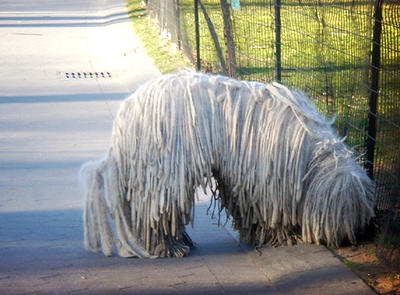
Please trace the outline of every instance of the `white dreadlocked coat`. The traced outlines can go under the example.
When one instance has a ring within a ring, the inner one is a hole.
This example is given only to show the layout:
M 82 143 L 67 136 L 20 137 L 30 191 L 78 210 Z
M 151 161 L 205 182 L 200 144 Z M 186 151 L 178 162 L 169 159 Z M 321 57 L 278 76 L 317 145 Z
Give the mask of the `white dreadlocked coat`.
M 337 136 L 329 123 L 320 115 L 302 93 L 290 90 L 279 84 L 264 84 L 253 82 L 241 82 L 225 77 L 188 72 L 177 75 L 168 75 L 145 84 L 123 103 L 115 121 L 110 147 L 105 158 L 97 162 L 86 164 L 81 170 L 86 199 L 85 216 L 85 246 L 94 251 L 101 251 L 108 255 L 115 253 L 125 257 L 183 256 L 188 252 L 182 242 L 185 225 L 193 221 L 195 189 L 200 186 L 205 187 L 211 183 L 211 177 L 216 180 L 220 205 L 232 217 L 234 226 L 243 241 L 257 245 L 289 244 L 293 242 L 320 243 L 338 246 L 344 239 L 355 243 L 355 234 L 365 228 L 373 215 L 374 185 L 357 163 L 351 152 Z

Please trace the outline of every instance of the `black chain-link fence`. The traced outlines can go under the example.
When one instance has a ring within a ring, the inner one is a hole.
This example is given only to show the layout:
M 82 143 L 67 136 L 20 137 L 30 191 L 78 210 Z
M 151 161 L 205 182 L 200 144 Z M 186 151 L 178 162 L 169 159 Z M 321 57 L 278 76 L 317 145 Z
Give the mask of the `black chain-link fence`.
M 321 111 L 329 117 L 337 114 L 336 127 L 341 136 L 346 136 L 347 144 L 354 148 L 377 185 L 377 205 L 376 209 L 378 230 L 377 243 L 377 252 L 380 257 L 400 266 L 400 0 L 342 0 L 240 0 L 240 11 L 232 9 L 226 0 L 148 0 L 148 13 L 151 19 L 158 22 L 161 33 L 179 46 L 186 54 L 196 68 L 206 72 L 221 73 L 244 80 L 255 80 L 263 82 L 278 81 L 309 93 Z

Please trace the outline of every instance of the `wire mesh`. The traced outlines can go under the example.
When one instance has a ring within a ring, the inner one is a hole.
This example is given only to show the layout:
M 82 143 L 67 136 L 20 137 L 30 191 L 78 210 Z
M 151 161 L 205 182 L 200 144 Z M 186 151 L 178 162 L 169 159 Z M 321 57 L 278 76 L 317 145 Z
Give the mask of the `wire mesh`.
M 380 84 L 377 117 L 377 124 L 375 174 L 375 180 L 378 186 L 378 195 L 377 212 L 380 219 L 380 235 L 378 241 L 378 256 L 390 262 L 395 266 L 400 267 L 400 99 L 400 50 L 399 46 L 400 42 L 400 5 L 399 1 L 384 1 L 382 13 L 382 37 L 380 41 L 381 57 L 380 73 L 379 86 Z

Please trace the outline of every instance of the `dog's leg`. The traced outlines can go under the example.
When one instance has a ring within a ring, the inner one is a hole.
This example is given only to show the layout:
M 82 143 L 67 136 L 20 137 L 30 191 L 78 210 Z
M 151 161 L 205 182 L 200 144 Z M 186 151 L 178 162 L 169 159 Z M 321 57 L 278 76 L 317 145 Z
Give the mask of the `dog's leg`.
M 190 251 L 195 248 L 195 243 L 191 239 L 188 234 L 183 230 L 180 237 L 174 237 L 170 235 L 163 234 L 161 238 L 158 239 L 159 242 L 151 246 L 150 252 L 154 255 L 162 258 L 169 257 L 185 257 L 189 255 Z

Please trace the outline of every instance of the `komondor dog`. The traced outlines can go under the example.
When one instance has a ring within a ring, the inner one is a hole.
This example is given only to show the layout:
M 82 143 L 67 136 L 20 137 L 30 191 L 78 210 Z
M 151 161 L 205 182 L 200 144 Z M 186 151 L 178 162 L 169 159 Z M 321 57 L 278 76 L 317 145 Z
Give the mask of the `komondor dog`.
M 365 229 L 374 213 L 374 185 L 358 164 L 352 153 L 335 133 L 331 126 L 301 92 L 292 91 L 281 85 L 239 81 L 230 78 L 191 72 L 185 72 L 177 75 L 168 75 L 145 84 L 123 103 L 114 124 L 110 147 L 104 159 L 86 164 L 80 172 L 85 192 L 85 245 L 87 249 L 109 255 L 116 253 L 123 257 L 180 257 L 189 254 L 192 242 L 185 232 L 185 226 L 193 221 L 196 188 L 201 187 L 205 189 L 215 181 L 216 188 L 214 196 L 233 222 L 233 227 L 238 231 L 242 241 L 256 246 L 267 245 L 286 245 L 294 243 L 313 243 L 337 246 L 344 240 L 355 243 L 356 234 Z

